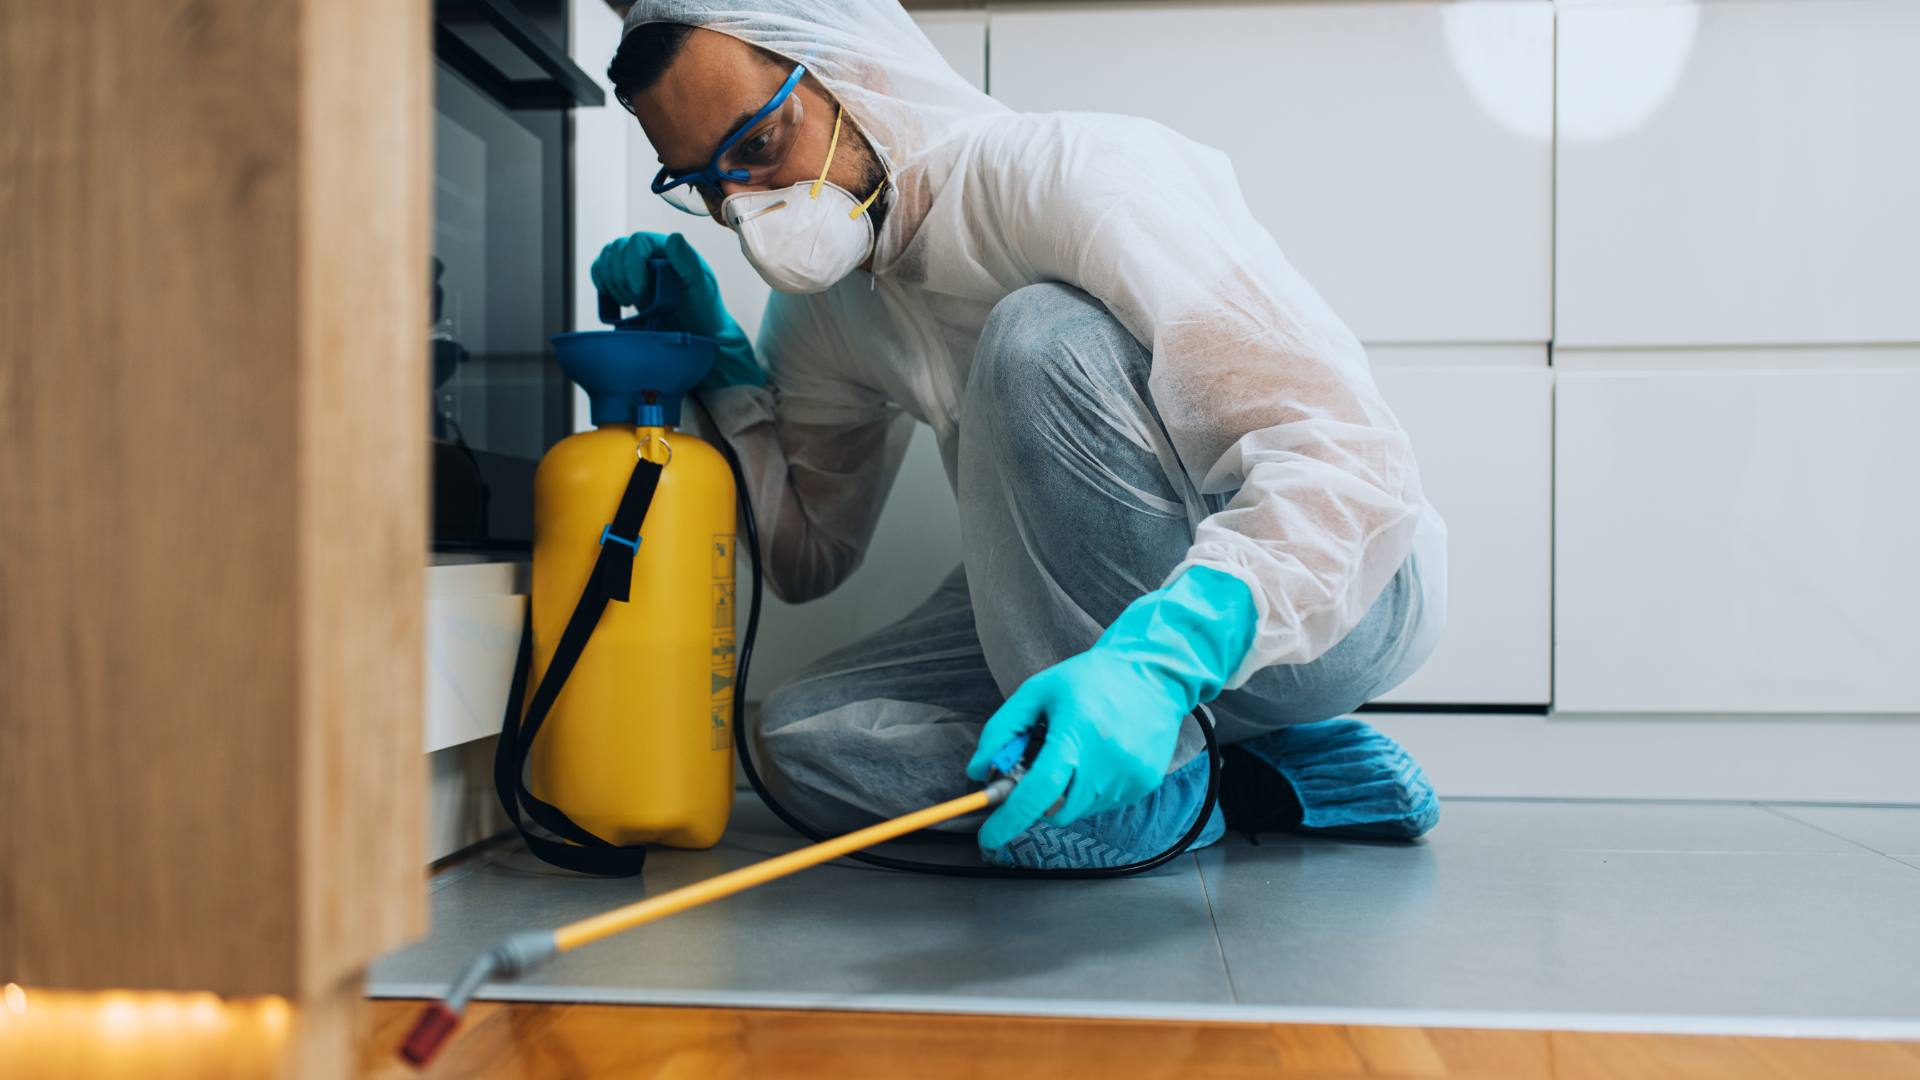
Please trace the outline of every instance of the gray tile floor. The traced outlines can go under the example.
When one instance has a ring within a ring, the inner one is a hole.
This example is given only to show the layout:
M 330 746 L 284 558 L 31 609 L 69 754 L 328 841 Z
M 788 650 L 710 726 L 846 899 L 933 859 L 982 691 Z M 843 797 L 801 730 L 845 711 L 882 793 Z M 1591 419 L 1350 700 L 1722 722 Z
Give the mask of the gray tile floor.
M 846 864 L 820 868 L 583 950 L 522 981 L 482 993 L 506 999 L 1660 1031 L 1747 1032 L 1920 1038 L 1920 809 L 1730 804 L 1454 800 L 1427 842 L 1400 846 L 1266 836 L 1258 846 L 1237 837 L 1141 878 L 1101 883 L 971 881 L 896 874 Z M 368 990 L 375 996 L 434 996 L 465 959 L 515 928 L 561 923 L 799 846 L 747 793 L 726 842 L 710 852 L 655 852 L 643 880 L 597 881 L 556 874 L 516 849 L 462 867 L 434 880 L 432 938 L 377 963 Z

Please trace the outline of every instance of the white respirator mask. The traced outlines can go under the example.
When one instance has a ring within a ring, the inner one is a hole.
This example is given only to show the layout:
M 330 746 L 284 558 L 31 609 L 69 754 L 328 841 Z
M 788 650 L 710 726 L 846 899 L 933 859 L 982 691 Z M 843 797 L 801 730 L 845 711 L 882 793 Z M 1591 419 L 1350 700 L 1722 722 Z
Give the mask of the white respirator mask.
M 864 202 L 825 178 L 837 148 L 842 118 L 838 112 L 827 158 L 819 178 L 776 190 L 739 192 L 726 197 L 720 207 L 720 219 L 738 234 L 743 254 L 759 275 L 776 291 L 801 294 L 823 292 L 860 266 L 872 250 L 876 238 L 868 211 L 887 185 L 883 182 Z

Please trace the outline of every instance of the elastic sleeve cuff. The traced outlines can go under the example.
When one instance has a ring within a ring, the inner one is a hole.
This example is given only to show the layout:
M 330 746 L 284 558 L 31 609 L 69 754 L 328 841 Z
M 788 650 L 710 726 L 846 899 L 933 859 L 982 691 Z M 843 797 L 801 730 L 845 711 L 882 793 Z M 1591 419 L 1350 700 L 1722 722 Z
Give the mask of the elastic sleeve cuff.
M 1166 576 L 1163 586 L 1170 584 L 1192 568 L 1201 567 L 1231 576 L 1246 586 L 1252 598 L 1256 613 L 1255 631 L 1247 652 L 1231 676 L 1223 685 L 1223 691 L 1239 689 L 1257 672 L 1268 665 L 1260 648 L 1260 628 L 1267 618 L 1267 607 L 1261 584 L 1250 572 L 1232 563 L 1189 555 Z

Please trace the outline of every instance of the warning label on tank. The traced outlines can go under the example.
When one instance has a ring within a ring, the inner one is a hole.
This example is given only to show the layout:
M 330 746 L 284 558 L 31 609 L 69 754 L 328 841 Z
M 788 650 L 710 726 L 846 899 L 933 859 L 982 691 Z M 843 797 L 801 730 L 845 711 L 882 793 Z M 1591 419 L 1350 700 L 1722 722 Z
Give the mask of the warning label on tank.
M 731 625 L 730 616 L 728 628 L 714 630 L 710 636 L 710 748 L 715 751 L 728 750 L 732 744 L 729 727 L 736 676 L 736 651 L 735 632 Z M 731 597 L 727 603 L 730 610 Z
M 717 579 L 729 577 L 733 574 L 735 566 L 735 537 L 731 534 L 714 534 L 710 548 L 712 563 L 711 576 Z
M 714 583 L 712 587 L 712 627 L 716 629 L 733 629 L 735 625 L 735 591 L 733 583 Z

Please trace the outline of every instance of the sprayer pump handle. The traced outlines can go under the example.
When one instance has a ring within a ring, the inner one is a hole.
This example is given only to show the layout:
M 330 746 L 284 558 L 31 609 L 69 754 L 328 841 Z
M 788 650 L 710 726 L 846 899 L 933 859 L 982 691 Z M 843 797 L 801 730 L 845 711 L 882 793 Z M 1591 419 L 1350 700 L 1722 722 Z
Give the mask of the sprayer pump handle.
M 621 306 L 615 297 L 603 290 L 598 295 L 599 318 L 604 323 L 618 329 L 651 331 L 669 329 L 666 325 L 679 307 L 680 295 L 680 281 L 665 258 L 655 257 L 647 260 L 653 291 L 650 301 L 632 316 L 622 319 Z

